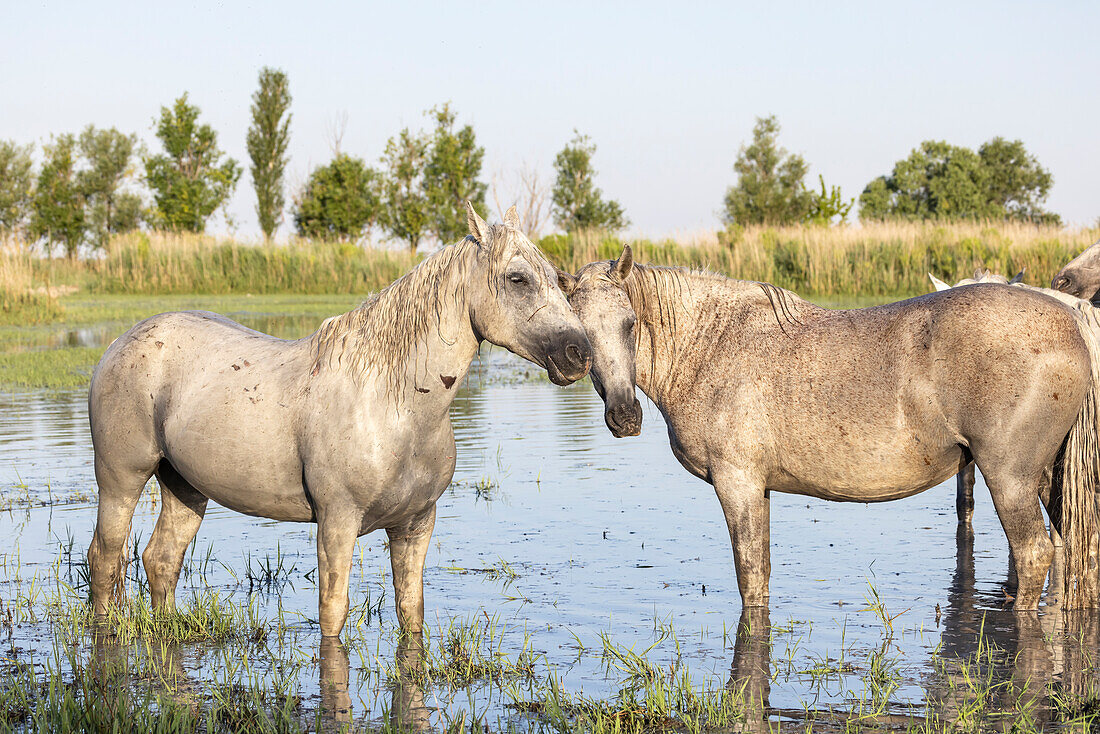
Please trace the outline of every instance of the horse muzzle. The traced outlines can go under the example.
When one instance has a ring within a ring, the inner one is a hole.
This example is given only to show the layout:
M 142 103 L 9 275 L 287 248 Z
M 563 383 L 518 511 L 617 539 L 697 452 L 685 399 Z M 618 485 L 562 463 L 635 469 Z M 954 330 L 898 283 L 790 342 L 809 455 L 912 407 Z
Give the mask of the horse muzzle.
M 578 339 L 563 340 L 558 348 L 548 351 L 546 357 L 546 368 L 549 379 L 555 384 L 562 386 L 569 385 L 584 377 L 588 372 L 592 361 L 590 344 L 583 335 Z
M 616 403 L 614 407 L 608 407 L 605 411 L 605 422 L 612 434 L 617 438 L 640 435 L 642 420 L 642 412 L 640 404 L 636 398 L 632 398 L 629 402 L 625 401 Z

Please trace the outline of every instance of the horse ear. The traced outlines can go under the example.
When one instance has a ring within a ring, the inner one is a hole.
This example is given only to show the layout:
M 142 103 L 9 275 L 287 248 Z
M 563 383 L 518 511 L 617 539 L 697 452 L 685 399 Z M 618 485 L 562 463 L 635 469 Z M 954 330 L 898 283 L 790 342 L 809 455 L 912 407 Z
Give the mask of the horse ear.
M 468 199 L 465 204 L 470 235 L 481 244 L 487 244 L 489 237 L 489 227 L 481 217 L 476 212 L 471 202 Z
M 623 251 L 618 259 L 611 265 L 611 272 L 617 276 L 620 281 L 625 281 L 630 275 L 632 271 L 633 261 L 632 251 L 629 245 L 624 245 Z
M 950 290 L 951 286 L 929 273 L 929 277 L 931 280 L 937 292 L 941 291 Z
M 1007 282 L 1010 284 L 1023 283 L 1023 277 L 1026 271 L 1026 267 L 1019 272 L 1010 280 Z
M 516 207 L 512 204 L 504 215 L 504 224 L 516 229 L 521 229 L 520 221 Z
M 576 289 L 577 280 L 575 276 L 563 270 L 557 269 L 557 279 L 559 287 L 566 296 L 568 296 Z

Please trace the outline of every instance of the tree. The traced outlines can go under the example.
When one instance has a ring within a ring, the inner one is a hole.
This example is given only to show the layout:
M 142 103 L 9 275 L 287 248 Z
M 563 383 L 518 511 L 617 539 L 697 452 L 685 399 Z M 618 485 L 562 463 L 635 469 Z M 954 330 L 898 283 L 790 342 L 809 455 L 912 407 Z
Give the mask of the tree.
M 596 148 L 587 135 L 583 135 L 575 130 L 573 139 L 556 155 L 554 164 L 556 176 L 551 196 L 555 219 L 558 225 L 568 233 L 585 229 L 596 228 L 618 231 L 630 224 L 620 204 L 613 200 L 604 200 L 602 192 L 594 184 L 596 172 L 591 165 Z
M 1050 188 L 1052 178 L 1026 150 L 1021 141 L 1008 142 L 1001 138 L 995 138 L 982 146 L 978 153 L 965 147 L 951 145 L 944 141 L 925 141 L 906 158 L 897 162 L 889 175 L 880 176 L 867 185 L 860 197 L 860 218 L 866 220 L 894 218 L 912 220 L 941 219 L 1017 219 L 1029 221 L 1057 221 L 1057 215 L 1042 210 L 1040 206 Z
M 252 124 L 247 133 L 247 147 L 251 162 L 251 174 L 257 198 L 256 210 L 261 229 L 266 239 L 271 240 L 282 219 L 282 214 L 285 203 L 284 192 L 284 174 L 288 159 L 289 126 L 291 118 L 289 111 L 291 100 L 286 73 L 265 66 L 260 72 L 258 90 L 252 95 Z
M 0 236 L 9 236 L 19 231 L 25 225 L 31 207 L 33 182 L 31 146 L 20 146 L 10 141 L 0 140 Z
M 442 243 L 451 243 L 465 236 L 468 230 L 465 202 L 470 201 L 476 209 L 484 210 L 487 185 L 479 180 L 485 149 L 477 145 L 473 128 L 468 124 L 455 131 L 456 116 L 447 103 L 427 113 L 435 118 L 436 126 L 429 140 L 423 172 L 423 188 L 427 201 L 430 232 Z
M 1045 201 L 1054 180 L 1049 171 L 1041 167 L 1037 159 L 1028 153 L 1021 140 L 1008 141 L 1000 137 L 996 137 L 979 147 L 978 155 L 986 172 L 986 196 L 990 203 L 1002 211 L 1005 218 L 1046 223 L 1058 223 L 1060 219 L 1057 214 L 1043 210 L 1041 204 Z
M 156 133 L 166 153 L 145 158 L 146 177 L 154 195 L 158 225 L 169 229 L 196 232 L 203 232 L 207 219 L 231 197 L 242 170 L 234 159 L 228 158 L 222 162 L 223 153 L 217 148 L 217 133 L 208 125 L 198 124 L 199 108 L 189 104 L 186 93 L 175 101 L 173 107 L 162 107 Z
M 315 168 L 295 203 L 294 220 L 298 235 L 314 238 L 335 238 L 343 240 L 357 240 L 377 219 L 380 213 L 378 190 L 379 178 L 377 172 L 370 168 L 360 159 L 339 153 L 329 164 Z
M 123 186 L 133 174 L 131 163 L 138 145 L 137 135 L 126 135 L 113 128 L 99 130 L 89 125 L 81 134 L 78 143 L 84 165 L 77 175 L 78 186 L 86 204 L 86 221 L 93 245 L 104 248 L 111 234 L 126 232 L 138 228 L 142 214 L 142 200 L 135 192 L 123 190 Z
M 547 214 L 549 199 L 549 187 L 534 166 L 525 163 L 509 177 L 498 171 L 492 177 L 491 191 L 495 206 L 502 217 L 507 208 L 504 202 L 518 207 L 522 228 L 527 237 L 533 241 L 538 239 Z
M 430 143 L 424 135 L 410 132 L 408 127 L 387 142 L 382 161 L 384 168 L 382 183 L 382 224 L 393 237 L 408 242 L 410 250 L 415 251 L 430 226 L 430 207 L 424 187 L 423 173 Z
M 840 187 L 835 185 L 827 189 L 823 177 L 819 173 L 820 192 L 811 192 L 809 208 L 802 220 L 808 224 L 825 225 L 845 222 L 849 213 L 856 203 L 854 198 L 845 201 L 842 195 Z
M 734 165 L 738 178 L 737 184 L 727 190 L 724 205 L 726 223 L 739 225 L 758 224 L 778 225 L 799 222 L 806 218 L 813 204 L 813 195 L 805 188 L 804 181 L 809 166 L 801 156 L 789 153 L 776 143 L 781 127 L 773 114 L 765 118 L 757 118 L 753 131 L 753 139 L 750 145 L 741 147 Z
M 77 181 L 76 168 L 76 140 L 72 134 L 66 134 L 55 138 L 52 143 L 44 146 L 45 159 L 38 176 L 33 203 L 33 210 L 30 227 L 32 236 L 45 239 L 48 252 L 57 244 L 61 244 L 68 257 L 75 258 L 85 235 L 84 199 Z

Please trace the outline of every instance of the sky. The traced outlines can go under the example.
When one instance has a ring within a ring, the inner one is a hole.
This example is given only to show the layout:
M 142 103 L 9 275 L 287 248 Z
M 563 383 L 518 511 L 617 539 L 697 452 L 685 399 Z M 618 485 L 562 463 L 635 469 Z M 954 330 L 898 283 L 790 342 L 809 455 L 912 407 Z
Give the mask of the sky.
M 579 129 L 596 143 L 597 186 L 625 207 L 633 236 L 688 236 L 717 228 L 725 189 L 735 181 L 732 164 L 758 116 L 776 115 L 782 127 L 780 143 L 810 163 L 809 184 L 820 174 L 849 198 L 927 138 L 975 148 L 995 136 L 1021 140 L 1055 178 L 1047 205 L 1074 225 L 1092 225 L 1100 215 L 1095 175 L 1100 169 L 1100 42 L 1100 4 L 995 2 L 848 3 L 454 2 L 351 3 L 311 2 L 52 2 L 6 1 L 0 13 L 0 138 L 42 144 L 53 134 L 78 131 L 90 123 L 136 133 L 154 150 L 153 122 L 160 109 L 186 91 L 218 133 L 220 146 L 247 168 L 229 208 L 238 237 L 259 237 L 244 142 L 259 68 L 274 66 L 288 73 L 293 99 L 288 184 L 296 191 L 314 167 L 331 159 L 333 131 L 343 127 L 341 150 L 376 163 L 388 138 L 404 127 L 428 128 L 425 111 L 448 100 L 486 149 L 484 178 L 506 182 L 524 165 L 534 166 L 549 183 L 554 155 Z M 228 231 L 220 220 L 209 231 Z

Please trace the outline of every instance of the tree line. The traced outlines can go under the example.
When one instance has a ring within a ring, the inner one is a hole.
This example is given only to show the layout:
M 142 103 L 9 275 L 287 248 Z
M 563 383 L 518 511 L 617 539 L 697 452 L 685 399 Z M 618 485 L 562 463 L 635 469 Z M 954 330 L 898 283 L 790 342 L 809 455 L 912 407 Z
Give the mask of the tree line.
M 42 163 L 35 169 L 32 146 L 0 140 L 0 236 L 19 235 L 74 257 L 82 246 L 104 247 L 111 236 L 144 226 L 168 231 L 201 232 L 235 192 L 244 169 L 219 148 L 217 131 L 200 120 L 201 110 L 184 94 L 160 111 L 153 128 L 160 150 L 149 152 L 134 134 L 89 126 L 80 133 L 55 136 L 42 147 Z M 376 165 L 341 151 L 337 140 L 331 161 L 313 168 L 302 188 L 291 196 L 289 216 L 299 237 L 356 241 L 377 230 L 415 250 L 424 241 L 447 243 L 461 238 L 467 230 L 461 204 L 467 200 L 483 211 L 488 187 L 482 177 L 484 153 L 470 124 L 461 124 L 449 103 L 428 110 L 429 130 L 403 129 L 389 139 Z M 1017 141 L 995 137 L 975 151 L 941 141 L 925 141 L 885 174 L 868 183 L 858 198 L 860 219 L 1006 219 L 1040 223 L 1059 223 L 1059 216 L 1042 208 L 1052 184 L 1051 174 Z M 726 192 L 722 216 L 729 229 L 753 224 L 834 223 L 845 222 L 857 203 L 819 176 L 817 187 L 807 187 L 808 162 L 778 146 L 779 122 L 772 116 L 757 119 L 750 142 L 741 147 L 733 167 L 737 180 Z M 257 218 L 266 240 L 271 241 L 287 213 L 286 174 L 292 117 L 289 81 L 284 71 L 265 67 L 259 73 L 246 140 Z M 566 232 L 589 229 L 619 231 L 630 224 L 623 207 L 596 187 L 595 143 L 576 130 L 574 136 L 554 158 L 554 180 L 549 192 L 528 180 L 527 195 L 548 198 L 555 223 Z
M 975 151 L 941 141 L 924 141 L 905 158 L 896 162 L 890 172 L 869 182 L 858 198 L 860 220 L 1012 220 L 1043 224 L 1060 224 L 1060 216 L 1042 208 L 1054 179 L 1026 149 L 1022 141 L 995 137 Z M 822 177 L 818 176 L 820 191 L 806 187 L 805 180 L 809 166 L 801 156 L 790 153 L 778 145 L 779 124 L 774 115 L 757 119 L 750 144 L 741 147 L 734 168 L 739 180 L 726 191 L 723 215 L 726 225 L 815 223 L 826 224 L 846 221 L 857 200 L 845 199 L 837 186 L 827 188 Z

